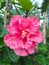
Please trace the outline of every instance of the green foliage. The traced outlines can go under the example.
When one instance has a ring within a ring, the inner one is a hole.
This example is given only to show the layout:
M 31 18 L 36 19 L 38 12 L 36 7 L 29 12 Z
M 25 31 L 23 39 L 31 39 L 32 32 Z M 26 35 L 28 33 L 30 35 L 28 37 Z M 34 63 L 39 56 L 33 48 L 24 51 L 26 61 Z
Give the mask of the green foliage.
M 43 0 L 42 6 L 41 9 L 42 7 L 42 12 L 46 12 L 46 10 L 49 4 L 49 0 Z
M 49 54 L 46 58 L 47 64 L 48 65 L 49 65 Z
M 4 17 L 0 14 L 0 31 L 3 25 L 3 21 Z
M 9 60 L 14 61 L 12 62 L 16 62 L 19 58 L 20 57 L 16 55 L 13 51 L 6 47 L 2 49 L 6 51 L 3 52 L 8 56 Z
M 17 65 L 33 65 L 33 63 L 31 59 L 27 57 L 19 57 L 21 58 L 17 61 Z
M 17 63 L 17 61 L 18 61 L 20 57 L 18 56 L 11 50 L 5 46 L 0 50 L 0 64 L 3 65 L 1 64 L 10 65 L 12 61 L 12 63 Z
M 8 29 L 4 28 L 2 30 L 1 28 L 0 37 L 2 37 L 9 32 L 6 30 Z
M 18 0 L 19 4 L 21 5 L 24 10 L 29 11 L 33 6 L 31 2 L 29 1 L 31 0 Z
M 1 49 L 4 45 L 5 46 L 3 39 L 4 38 L 0 38 L 0 47 Z
M 0 9 L 4 7 L 5 5 L 5 0 L 0 0 Z
M 10 10 L 11 15 L 15 15 L 18 14 L 16 10 L 15 9 L 11 9 L 13 10 Z
M 32 60 L 26 57 L 27 58 L 22 59 L 24 60 L 24 65 L 33 65 L 33 64 Z
M 46 65 L 46 60 L 44 56 L 40 54 L 41 55 L 36 55 L 35 57 L 35 61 L 39 63 L 41 65 Z
M 47 50 L 48 52 L 47 45 L 42 43 L 42 45 L 41 43 L 38 47 L 40 53 L 45 54 L 46 54 Z
M 10 64 L 6 62 L 7 63 L 4 62 L 2 63 L 0 63 L 0 65 L 10 65 Z

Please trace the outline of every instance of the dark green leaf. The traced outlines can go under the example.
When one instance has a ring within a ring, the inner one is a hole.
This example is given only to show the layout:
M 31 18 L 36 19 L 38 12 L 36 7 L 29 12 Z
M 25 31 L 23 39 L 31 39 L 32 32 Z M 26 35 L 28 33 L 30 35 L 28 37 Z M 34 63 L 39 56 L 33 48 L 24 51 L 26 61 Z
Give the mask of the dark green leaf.
M 4 7 L 5 5 L 5 0 L 0 0 L 0 9 Z
M 14 50 L 10 50 L 10 49 L 6 47 L 7 48 L 4 48 L 5 53 L 9 58 L 12 62 L 17 62 L 17 61 L 19 58 L 20 57 L 16 55 L 13 51 Z
M 0 37 L 2 37 L 9 32 L 7 30 L 6 28 L 3 28 L 0 33 Z
M 24 63 L 24 65 L 33 65 L 33 64 L 32 60 L 26 57 L 24 59 L 23 57 Z
M 12 15 L 16 15 L 17 13 L 16 9 L 11 9 L 10 12 Z
M 8 63 L 0 63 L 0 65 L 11 65 Z
M 3 38 L 0 38 L 0 47 L 1 49 L 4 45 L 5 46 Z
M 41 53 L 46 54 L 47 50 L 48 52 L 47 46 L 48 45 L 46 45 L 42 43 L 43 44 L 40 44 L 38 48 Z
M 37 55 L 34 57 L 36 62 L 37 62 L 41 65 L 46 65 L 46 60 L 44 56 L 40 54 L 41 55 Z

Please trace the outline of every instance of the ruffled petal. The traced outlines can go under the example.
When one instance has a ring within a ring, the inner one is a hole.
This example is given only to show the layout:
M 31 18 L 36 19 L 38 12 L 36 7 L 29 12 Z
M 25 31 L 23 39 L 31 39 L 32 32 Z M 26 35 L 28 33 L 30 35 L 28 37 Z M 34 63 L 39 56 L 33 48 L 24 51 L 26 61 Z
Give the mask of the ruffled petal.
M 9 34 L 8 34 L 4 36 L 4 41 L 6 45 L 12 49 L 14 49 L 18 48 L 17 41 L 17 37 L 15 36 L 13 36 Z
M 32 24 L 33 25 L 36 27 L 40 27 L 40 20 L 38 18 L 34 17 L 28 17 L 29 20 Z
M 37 44 L 42 42 L 43 41 L 43 37 L 41 32 L 38 30 L 34 36 L 33 34 L 30 38 L 30 40 L 36 42 Z
M 24 44 L 23 39 L 19 38 L 21 39 L 18 39 L 17 44 L 18 42 L 18 47 L 20 48 L 24 48 Z
M 20 24 L 23 18 L 21 15 L 15 15 L 14 17 L 13 15 L 10 21 L 10 26 L 18 24 L 16 23 L 18 22 Z
M 29 42 L 26 37 L 23 39 L 24 47 L 26 49 L 27 49 L 32 46 L 32 42 Z
M 15 26 L 14 23 L 11 27 L 9 23 L 7 26 L 7 29 L 10 34 L 20 34 L 21 32 L 20 28 L 18 22 Z
M 21 28 L 20 24 L 23 18 L 21 17 L 23 16 L 17 15 L 16 15 L 12 17 L 9 24 L 7 25 L 7 29 L 10 34 L 16 34 L 21 32 Z
M 21 25 L 23 29 L 28 29 L 29 28 L 31 23 L 30 22 L 27 18 L 25 18 L 21 21 Z
M 29 21 L 31 22 L 30 29 L 30 34 L 34 34 L 39 28 L 40 26 L 40 22 L 38 18 L 34 17 L 28 17 Z
M 15 55 L 23 56 L 27 56 L 28 54 L 26 50 L 21 48 L 17 48 L 19 49 L 14 49 L 14 52 L 17 54 Z
M 35 53 L 35 49 L 32 47 L 31 47 L 27 49 L 29 54 Z

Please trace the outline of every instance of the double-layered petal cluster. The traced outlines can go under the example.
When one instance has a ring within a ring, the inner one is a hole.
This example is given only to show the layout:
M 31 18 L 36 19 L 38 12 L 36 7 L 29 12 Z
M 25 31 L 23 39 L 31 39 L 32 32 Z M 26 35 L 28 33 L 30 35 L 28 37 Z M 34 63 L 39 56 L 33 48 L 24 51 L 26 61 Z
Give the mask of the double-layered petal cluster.
M 42 34 L 39 30 L 40 24 L 40 20 L 39 22 L 38 18 L 34 17 L 30 17 L 24 18 L 20 15 L 16 15 L 12 17 L 9 24 L 7 25 L 7 29 L 9 33 L 10 34 L 6 34 L 4 37 L 4 41 L 7 46 L 12 49 L 13 49 L 13 50 L 17 55 L 22 56 L 26 56 L 35 52 L 36 47 L 41 41 L 42 43 Z

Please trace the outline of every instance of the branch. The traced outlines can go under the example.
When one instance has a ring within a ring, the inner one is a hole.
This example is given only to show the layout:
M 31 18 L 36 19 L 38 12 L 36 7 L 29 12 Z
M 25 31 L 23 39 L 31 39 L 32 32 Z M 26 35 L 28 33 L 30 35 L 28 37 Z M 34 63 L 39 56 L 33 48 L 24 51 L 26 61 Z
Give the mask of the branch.
M 2 27 L 6 27 L 7 21 L 6 23 L 7 18 L 9 21 L 11 16 L 10 11 L 11 7 L 12 9 L 11 0 L 6 0 L 6 8 L 4 21 L 4 26 Z
M 6 8 L 4 20 L 4 26 L 2 27 L 6 27 L 6 25 L 7 13 L 8 1 L 9 0 L 6 0 L 6 6 L 5 4 Z

